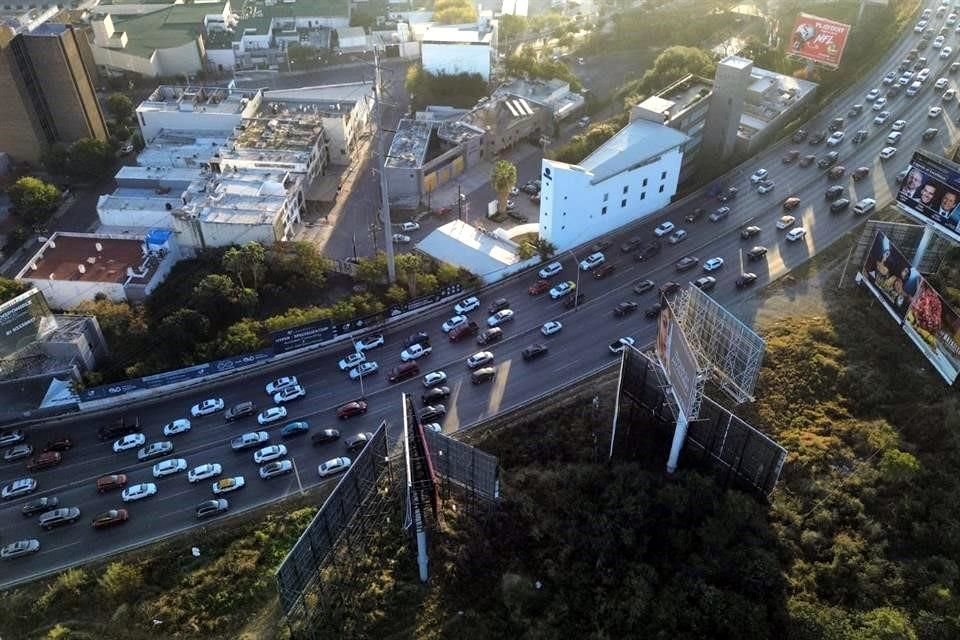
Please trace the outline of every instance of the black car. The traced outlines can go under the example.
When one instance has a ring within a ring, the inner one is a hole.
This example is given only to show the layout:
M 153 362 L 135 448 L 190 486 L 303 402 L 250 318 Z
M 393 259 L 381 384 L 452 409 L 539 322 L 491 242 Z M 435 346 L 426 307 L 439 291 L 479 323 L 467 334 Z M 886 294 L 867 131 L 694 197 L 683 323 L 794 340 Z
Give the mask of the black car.
M 585 299 L 585 293 L 577 293 L 576 296 L 567 296 L 564 307 L 568 309 L 572 309 L 576 306 L 582 304 Z
M 738 192 L 737 188 L 731 186 L 724 192 L 718 197 L 719 202 L 724 203 L 734 200 L 737 196 Z
M 743 288 L 752 285 L 757 279 L 757 275 L 753 273 L 743 273 L 739 276 L 735 282 L 736 288 Z
M 628 240 L 621 245 L 621 252 L 626 253 L 632 252 L 638 248 L 642 244 L 642 239 L 638 237 L 633 237 Z
M 590 249 L 591 253 L 601 252 L 608 248 L 612 245 L 612 242 L 608 240 L 599 240 L 592 245 Z
M 857 131 L 852 139 L 852 144 L 858 144 L 863 141 L 868 137 L 868 132 L 862 129 Z
M 828 200 L 834 200 L 838 198 L 842 195 L 844 191 L 844 187 L 841 185 L 831 185 L 825 192 L 825 198 Z
M 634 260 L 640 262 L 648 260 L 658 254 L 662 246 L 659 240 L 654 240 L 647 243 L 643 250 L 634 254 Z
M 121 417 L 111 424 L 99 428 L 97 434 L 99 440 L 104 441 L 116 440 L 126 435 L 139 432 L 140 431 L 139 418 L 131 420 Z
M 807 167 L 813 164 L 816 159 L 816 155 L 806 155 L 800 160 L 799 165 L 802 168 Z
M 358 452 L 364 448 L 367 443 L 371 441 L 373 437 L 373 433 L 367 432 L 361 432 L 344 440 L 344 442 L 347 449 L 352 452 Z
M 674 293 L 679 290 L 680 286 L 678 283 L 670 281 L 661 286 L 660 290 L 661 296 L 668 296 Z
M 652 280 L 646 279 L 637 282 L 633 288 L 634 292 L 638 294 L 643 294 L 655 288 L 655 284 Z
M 617 305 L 614 309 L 614 315 L 617 317 L 622 317 L 627 315 L 637 310 L 638 306 L 637 302 L 629 301 L 623 301 Z
M 421 422 L 431 422 L 441 418 L 446 415 L 446 409 L 444 405 L 437 404 L 439 405 L 425 406 L 420 414 L 420 418 Z
M 699 260 L 696 256 L 687 256 L 675 263 L 675 269 L 679 272 L 683 272 L 693 268 L 698 264 Z
M 430 337 L 425 331 L 420 331 L 408 337 L 403 343 L 403 348 L 405 349 L 415 344 L 419 344 L 423 346 L 430 346 Z
M 254 403 L 250 401 L 245 401 L 228 408 L 224 415 L 226 421 L 232 421 L 240 419 L 244 417 L 252 416 L 256 411 L 256 407 Z
M 281 428 L 280 435 L 283 439 L 305 434 L 309 432 L 309 423 L 305 421 L 295 421 L 288 424 Z
M 324 429 L 312 435 L 311 440 L 312 445 L 316 446 L 336 441 L 340 438 L 340 432 L 335 429 Z
M 199 504 L 196 508 L 196 518 L 201 519 L 219 514 L 227 511 L 229 507 L 228 500 L 220 498 L 222 499 L 211 499 Z
M 498 298 L 488 307 L 488 311 L 491 315 L 510 307 L 509 301 L 505 298 Z
M 57 437 L 52 440 L 48 441 L 43 449 L 43 452 L 65 452 L 72 448 L 73 444 L 72 439 L 68 436 L 65 435 Z
M 646 318 L 650 319 L 658 317 L 664 306 L 660 303 L 656 303 L 645 310 L 644 314 Z
M 755 246 L 745 253 L 750 261 L 756 261 L 761 259 L 766 256 L 768 251 L 766 247 L 762 246 Z
M 817 166 L 821 168 L 827 168 L 833 166 L 837 161 L 839 157 L 839 152 L 833 151 L 825 155 L 824 157 L 817 161 Z
M 698 207 L 684 217 L 685 222 L 691 223 L 695 222 L 701 218 L 705 213 L 705 209 L 701 207 Z
M 57 497 L 51 496 L 34 499 L 24 504 L 21 510 L 22 514 L 27 517 L 31 516 L 54 509 L 59 505 L 59 501 Z
M 793 142 L 801 142 L 805 140 L 808 134 L 806 130 L 802 129 L 799 129 L 793 134 L 792 138 Z
M 544 355 L 548 352 L 548 346 L 539 343 L 535 343 L 523 349 L 522 356 L 524 360 L 529 361 Z
M 901 89 L 902 91 L 902 86 L 898 84 L 894 84 L 888 88 L 887 92 L 885 97 L 889 98 L 893 98 L 900 94 Z
M 753 237 L 757 235 L 761 232 L 761 228 L 755 225 L 751 225 L 742 229 L 740 235 L 742 239 L 748 239 Z
M 850 205 L 850 200 L 846 198 L 840 198 L 831 203 L 830 207 L 830 211 L 835 213 L 840 212 L 847 209 Z
M 710 291 L 715 287 L 716 283 L 716 278 L 709 276 L 704 276 L 699 278 L 694 282 L 694 286 L 704 291 Z
M 445 386 L 437 386 L 439 387 L 434 387 L 427 390 L 421 395 L 422 404 L 427 405 L 433 402 L 445 399 L 449 396 L 451 392 L 449 387 Z
M 809 141 L 809 145 L 817 145 L 824 141 L 827 136 L 824 132 L 816 132 L 810 136 Z

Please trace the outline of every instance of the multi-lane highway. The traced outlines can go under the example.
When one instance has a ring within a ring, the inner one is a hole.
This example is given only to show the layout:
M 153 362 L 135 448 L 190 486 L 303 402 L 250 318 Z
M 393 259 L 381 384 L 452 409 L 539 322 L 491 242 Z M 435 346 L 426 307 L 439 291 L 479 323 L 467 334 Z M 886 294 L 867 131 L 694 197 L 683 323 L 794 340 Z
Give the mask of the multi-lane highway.
M 851 212 L 831 213 L 824 192 L 831 183 L 821 168 L 781 164 L 781 158 L 790 148 L 823 156 L 829 149 L 784 141 L 741 167 L 729 181 L 740 189 L 730 218 L 715 224 L 705 219 L 686 225 L 682 217 L 697 206 L 711 211 L 720 205 L 701 191 L 639 225 L 610 237 L 607 261 L 616 265 L 615 272 L 600 281 L 581 273 L 580 288 L 587 300 L 574 312 L 545 295 L 529 296 L 526 289 L 537 276 L 512 280 L 483 292 L 481 309 L 469 315 L 485 325 L 487 305 L 497 297 L 507 297 L 517 319 L 504 327 L 505 339 L 486 348 L 495 354 L 496 379 L 489 383 L 472 386 L 464 358 L 481 348 L 470 338 L 453 345 L 439 329 L 453 309 L 428 313 L 401 332 L 386 334 L 386 344 L 367 353 L 380 364 L 380 372 L 363 384 L 370 410 L 366 415 L 338 422 L 335 407 L 360 395 L 360 385 L 338 370 L 337 361 L 350 350 L 346 347 L 332 350 L 293 368 L 250 375 L 239 381 L 204 388 L 184 397 L 160 400 L 123 412 L 138 417 L 149 442 L 162 439 L 162 425 L 187 415 L 191 405 L 207 397 L 222 397 L 227 405 L 253 399 L 262 409 L 272 405 L 263 386 L 278 375 L 296 374 L 308 392 L 306 398 L 289 403 L 289 418 L 266 428 L 258 427 L 254 417 L 225 424 L 221 413 L 194 420 L 191 432 L 169 438 L 176 445 L 171 457 L 184 457 L 190 467 L 209 462 L 221 463 L 225 475 L 244 475 L 247 487 L 226 495 L 233 512 L 266 503 L 298 490 L 297 477 L 293 474 L 266 481 L 258 479 L 251 452 L 233 453 L 227 442 L 239 433 L 264 429 L 278 443 L 280 426 L 294 420 L 308 420 L 312 429 L 339 428 L 343 436 L 374 429 L 383 418 L 399 424 L 399 392 L 408 391 L 418 398 L 423 389 L 420 377 L 391 386 L 385 372 L 399 363 L 403 339 L 419 329 L 430 333 L 434 353 L 420 362 L 421 370 L 445 369 L 452 392 L 443 426 L 448 433 L 556 386 L 612 359 L 607 345 L 620 336 L 633 335 L 642 343 L 653 337 L 656 323 L 645 318 L 642 310 L 657 301 L 655 292 L 637 295 L 631 289 L 638 279 L 687 282 L 703 274 L 700 268 L 679 275 L 673 265 L 682 256 L 723 257 L 727 264 L 714 274 L 718 282 L 711 294 L 723 304 L 734 305 L 752 292 L 733 285 L 742 268 L 759 275 L 755 289 L 790 270 L 861 222 Z M 183 474 L 154 480 L 150 463 L 137 463 L 135 450 L 117 454 L 96 438 L 97 427 L 113 420 L 112 416 L 30 428 L 27 440 L 39 449 L 55 434 L 69 433 L 76 443 L 59 466 L 32 474 L 39 484 L 36 493 L 0 505 L 0 544 L 33 537 L 42 543 L 39 553 L 0 564 L 0 587 L 195 527 L 194 506 L 212 496 L 209 480 L 191 486 Z M 846 117 L 846 140 L 836 148 L 848 174 L 841 180 L 852 202 L 869 195 L 884 204 L 890 201 L 894 175 L 904 167 L 925 128 L 939 127 L 939 136 L 923 146 L 938 153 L 957 140 L 957 102 L 947 105 L 943 117 L 927 119 L 928 107 L 944 104 L 931 87 L 938 77 L 948 77 L 954 87 L 959 76 L 945 73 L 950 61 L 930 56 L 933 72 L 920 96 L 890 99 L 891 121 L 902 118 L 908 121 L 897 157 L 884 163 L 877 159 L 891 125 L 873 126 L 874 114 L 863 97 L 918 41 L 912 31 L 891 51 L 887 61 L 804 128 L 821 132 L 835 115 Z M 686 242 L 667 246 L 649 262 L 639 263 L 620 251 L 621 242 L 636 235 L 651 240 L 653 227 L 665 219 L 690 232 Z M 285 441 L 304 487 L 319 483 L 318 462 L 347 453 L 342 442 L 313 447 L 308 436 Z M 80 522 L 47 532 L 20 513 L 23 503 L 39 496 L 57 496 L 62 506 L 78 506 L 82 513 Z M 122 506 L 119 491 L 97 495 L 95 478 L 113 472 L 127 473 L 131 482 L 157 482 L 158 494 L 141 501 Z M 784 197 L 798 195 L 802 204 L 792 212 L 808 233 L 803 240 L 789 244 L 775 227 Z M 94 530 L 89 522 L 98 512 L 123 506 L 129 509 L 130 521 L 108 530 Z M 576 280 L 576 262 L 589 252 L 586 248 L 559 256 L 565 270 L 551 280 Z M 777 188 L 761 196 L 748 184 L 751 172 L 766 167 Z M 28 474 L 22 461 L 0 465 L 0 486 Z M 529 363 L 519 353 L 534 341 L 549 345 L 548 355 Z M 622 300 L 637 300 L 641 310 L 616 320 L 611 310 Z M 746 264 L 743 252 L 758 243 L 770 250 L 765 260 Z M 547 320 L 560 320 L 565 328 L 558 334 L 545 339 L 538 331 Z M 763 229 L 757 237 L 742 241 L 738 231 L 748 223 Z M 869 177 L 854 184 L 849 172 L 861 165 L 872 168 Z M 856 129 L 868 129 L 870 137 L 856 146 L 850 141 Z M 845 116 L 854 102 L 867 107 L 858 118 Z

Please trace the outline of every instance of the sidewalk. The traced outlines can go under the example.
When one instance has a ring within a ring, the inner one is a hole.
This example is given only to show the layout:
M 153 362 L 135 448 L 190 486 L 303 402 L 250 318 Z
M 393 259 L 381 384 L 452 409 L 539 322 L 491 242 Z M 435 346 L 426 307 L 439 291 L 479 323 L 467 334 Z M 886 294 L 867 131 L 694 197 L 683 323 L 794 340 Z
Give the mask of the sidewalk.
M 494 162 L 486 160 L 468 169 L 460 175 L 450 180 L 433 191 L 430 197 L 431 207 L 435 209 L 445 206 L 456 206 L 459 191 L 468 196 L 486 186 L 490 183 Z M 541 154 L 541 149 L 522 143 L 514 148 L 500 154 L 499 159 L 507 160 L 518 166 L 532 156 Z

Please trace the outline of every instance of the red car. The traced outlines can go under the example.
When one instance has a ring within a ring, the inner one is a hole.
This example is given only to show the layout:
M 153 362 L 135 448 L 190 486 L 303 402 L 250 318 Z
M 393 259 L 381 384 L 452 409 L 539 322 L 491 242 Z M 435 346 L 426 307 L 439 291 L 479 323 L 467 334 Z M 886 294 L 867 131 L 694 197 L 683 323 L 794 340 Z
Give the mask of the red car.
M 366 414 L 368 406 L 366 402 L 361 400 L 349 402 L 337 408 L 337 417 L 342 420 L 345 420 L 351 417 Z
M 57 465 L 62 462 L 62 455 L 57 452 L 46 452 L 32 459 L 27 465 L 27 469 L 32 471 L 46 469 Z
M 550 289 L 550 283 L 545 280 L 538 280 L 528 288 L 528 295 L 539 295 L 545 292 Z
M 127 509 L 112 509 L 99 514 L 93 519 L 92 524 L 94 528 L 101 529 L 111 527 L 127 521 L 129 516 Z
M 466 337 L 477 334 L 479 330 L 477 323 L 473 321 L 469 321 L 468 323 L 457 326 L 448 333 L 448 337 L 451 342 L 457 342 Z

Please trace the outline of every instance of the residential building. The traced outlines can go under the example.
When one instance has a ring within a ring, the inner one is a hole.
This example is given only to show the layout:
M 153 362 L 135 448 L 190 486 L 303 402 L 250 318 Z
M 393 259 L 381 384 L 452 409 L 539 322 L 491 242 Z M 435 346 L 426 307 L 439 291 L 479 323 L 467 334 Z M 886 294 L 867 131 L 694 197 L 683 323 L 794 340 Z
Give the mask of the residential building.
M 135 109 L 144 141 L 151 141 L 161 130 L 176 131 L 228 133 L 241 124 L 244 119 L 254 117 L 260 108 L 261 94 L 259 90 L 240 90 L 232 83 L 225 87 L 196 85 L 192 86 L 161 85 L 145 100 Z
M 457 120 L 425 121 L 401 118 L 386 158 L 384 169 L 387 178 L 390 204 L 401 207 L 416 207 L 420 202 L 429 200 L 429 194 L 439 186 L 458 176 L 467 168 L 480 162 L 483 156 L 483 138 L 485 131 L 473 125 Z
M 682 149 L 688 138 L 685 134 L 669 127 L 642 119 L 636 119 L 628 124 L 578 165 L 549 160 L 542 161 L 540 216 L 540 237 L 552 243 L 560 251 L 574 247 L 629 223 L 651 215 L 668 204 L 676 191 L 682 162 Z
M 38 164 L 45 149 L 58 142 L 68 144 L 82 138 L 107 139 L 108 135 L 104 118 L 97 99 L 88 63 L 89 55 L 86 40 L 69 25 L 42 22 L 42 15 L 28 13 L 26 17 L 0 17 L 0 145 L 0 151 L 8 154 L 16 161 Z
M 217 131 L 189 131 L 161 129 L 137 156 L 137 165 L 141 167 L 164 168 L 199 168 L 209 165 L 210 160 L 229 141 L 229 133 Z
M 276 2 L 272 0 L 246 0 L 240 3 L 237 12 L 239 19 L 234 29 L 231 43 L 236 68 L 275 68 L 286 63 L 286 49 L 288 45 L 313 41 L 312 36 L 317 33 L 350 26 L 350 0 L 298 0 L 294 2 Z M 329 34 L 325 34 L 324 39 L 329 49 Z M 218 42 L 217 48 L 224 46 Z
M 560 121 L 582 110 L 585 100 L 582 94 L 571 91 L 569 84 L 559 79 L 543 80 L 510 79 L 495 90 L 493 97 L 510 96 L 523 99 L 529 103 L 539 105 L 552 113 L 555 120 Z
M 430 73 L 455 75 L 463 73 L 478 74 L 485 80 L 489 80 L 496 57 L 496 32 L 495 23 L 481 18 L 476 24 L 454 25 L 433 25 L 426 30 L 421 41 L 421 56 L 423 68 Z
M 142 236 L 133 236 L 55 232 L 28 261 L 27 265 L 16 276 L 17 280 L 30 283 L 42 293 L 53 309 L 70 309 L 101 294 L 114 301 L 142 301 L 160 284 L 180 257 L 180 252 L 171 232 L 166 230 L 155 230 Z

